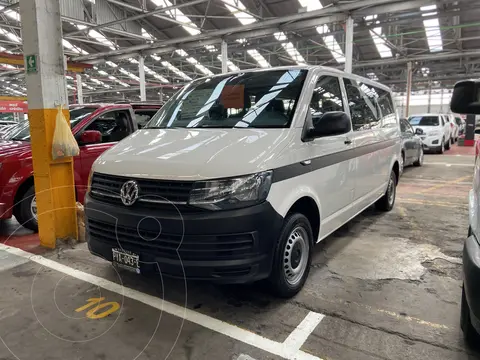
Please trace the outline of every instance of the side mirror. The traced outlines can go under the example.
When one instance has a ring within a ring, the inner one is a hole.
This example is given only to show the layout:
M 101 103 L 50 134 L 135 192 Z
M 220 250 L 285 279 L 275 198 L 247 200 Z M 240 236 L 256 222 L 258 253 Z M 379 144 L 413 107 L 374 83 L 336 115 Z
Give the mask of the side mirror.
M 306 137 L 308 140 L 316 138 L 329 136 L 340 135 L 345 134 L 351 131 L 352 127 L 350 118 L 345 112 L 337 111 L 333 111 L 331 112 L 327 112 L 319 117 L 314 119 L 312 126 L 307 130 Z
M 480 80 L 468 80 L 456 83 L 453 92 L 450 107 L 452 112 L 462 114 L 480 114 Z
M 81 134 L 80 138 L 80 142 L 83 144 L 89 144 L 100 143 L 102 138 L 102 134 L 99 131 L 95 130 L 86 130 Z
M 418 135 L 423 135 L 423 133 L 424 133 L 422 129 L 418 128 L 415 130 L 415 134 Z

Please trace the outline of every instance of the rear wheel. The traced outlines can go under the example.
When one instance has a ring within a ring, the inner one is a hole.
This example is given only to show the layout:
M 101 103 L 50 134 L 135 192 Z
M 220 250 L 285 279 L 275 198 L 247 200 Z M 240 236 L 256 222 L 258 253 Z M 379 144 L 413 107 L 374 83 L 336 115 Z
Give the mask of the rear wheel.
M 445 146 L 445 150 L 449 150 L 450 148 L 451 138 L 447 140 Z
M 394 171 L 392 170 L 385 194 L 375 203 L 375 205 L 378 210 L 385 211 L 390 211 L 393 207 L 395 202 L 396 194 L 397 177 Z
M 22 197 L 19 203 L 15 205 L 16 209 L 14 214 L 18 222 L 25 227 L 33 231 L 38 232 L 38 224 L 37 207 L 34 186 L 31 186 L 25 193 Z
M 288 298 L 293 296 L 298 293 L 303 286 L 308 276 L 310 268 L 312 247 L 314 243 L 313 234 L 309 220 L 302 213 L 293 213 L 286 217 L 274 254 L 274 258 L 272 270 L 269 280 L 273 293 L 279 297 Z
M 415 166 L 422 166 L 423 164 L 424 156 L 424 152 L 422 147 L 420 147 L 418 155 L 418 159 L 412 164 Z
M 476 344 L 480 340 L 480 336 L 476 331 L 471 322 L 470 314 L 470 310 L 467 302 L 464 287 L 463 285 L 462 287 L 461 313 L 460 323 L 463 332 L 464 338 L 467 344 L 472 345 Z
M 438 154 L 443 154 L 444 152 L 444 139 L 442 139 L 441 145 L 439 147 L 437 151 Z

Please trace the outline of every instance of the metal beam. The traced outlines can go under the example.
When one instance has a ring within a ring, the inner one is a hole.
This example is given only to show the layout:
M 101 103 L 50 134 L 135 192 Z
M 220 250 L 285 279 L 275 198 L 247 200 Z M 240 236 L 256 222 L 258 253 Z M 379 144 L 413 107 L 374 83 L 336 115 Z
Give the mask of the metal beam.
M 398 0 L 392 3 L 392 0 L 360 0 L 358 1 L 340 4 L 336 6 L 326 7 L 318 10 L 260 21 L 244 26 L 239 26 L 217 30 L 193 36 L 188 36 L 167 41 L 157 41 L 153 43 L 134 46 L 129 48 L 125 48 L 112 51 L 82 56 L 77 57 L 80 60 L 89 60 L 127 53 L 158 49 L 162 47 L 176 44 L 177 45 L 215 38 L 221 43 L 221 37 L 226 35 L 241 32 L 245 35 L 245 30 L 256 30 L 268 27 L 273 27 L 288 23 L 313 19 L 317 20 L 317 25 L 329 22 L 324 20 L 329 16 L 359 10 L 365 7 L 370 7 L 369 10 L 372 13 L 391 12 L 391 7 L 395 6 L 400 4 L 405 7 L 416 8 L 423 5 L 434 4 L 435 0 L 418 0 L 402 2 Z M 200 2 L 206 0 L 196 0 Z M 193 4 L 194 0 L 188 4 Z M 387 6 L 382 6 L 386 4 L 390 4 Z M 142 14 L 143 17 L 148 15 Z
M 66 35 L 74 35 L 80 33 L 82 33 L 87 30 L 96 30 L 118 24 L 130 21 L 134 21 L 150 16 L 157 14 L 166 12 L 172 10 L 203 3 L 209 0 L 193 0 L 189 2 L 175 5 L 167 7 L 158 7 L 151 11 L 144 10 L 124 3 L 116 0 L 107 0 L 108 2 L 134 10 L 142 12 L 142 14 L 132 16 L 102 24 L 88 27 L 85 29 L 72 32 Z M 173 20 L 170 18 L 166 19 L 162 17 L 165 20 Z M 187 26 L 189 24 L 181 24 Z
M 222 69 L 222 73 L 227 73 L 228 71 L 228 63 L 227 65 L 228 57 L 228 49 L 227 44 L 224 40 L 221 45 L 221 57 Z

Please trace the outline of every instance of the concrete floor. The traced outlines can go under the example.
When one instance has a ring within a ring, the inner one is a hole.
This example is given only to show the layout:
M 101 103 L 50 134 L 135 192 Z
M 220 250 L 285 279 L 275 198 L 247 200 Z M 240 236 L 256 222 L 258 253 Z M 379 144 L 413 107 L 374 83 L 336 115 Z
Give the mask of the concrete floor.
M 444 155 L 427 155 L 423 168 L 407 168 L 400 181 L 395 209 L 385 215 L 370 208 L 316 247 L 310 276 L 303 291 L 289 301 L 274 299 L 264 292 L 261 284 L 246 286 L 215 286 L 203 283 L 186 283 L 158 277 L 143 277 L 124 272 L 117 273 L 110 264 L 89 254 L 85 245 L 66 246 L 31 259 L 0 249 L 0 340 L 0 359 L 167 359 L 278 359 L 282 358 L 345 360 L 408 359 L 478 359 L 480 354 L 465 347 L 459 327 L 459 313 L 461 289 L 461 253 L 468 226 L 467 197 L 471 182 L 473 158 L 466 150 L 455 148 Z M 105 317 L 93 319 L 85 315 L 97 305 L 76 312 L 92 298 L 105 298 L 99 304 L 110 303 L 92 314 L 99 314 L 118 305 L 118 309 Z M 33 251 L 37 248 L 26 245 L 25 236 L 13 239 L 3 236 L 5 244 Z M 307 330 L 302 324 L 313 314 L 323 314 L 320 323 Z M 290 354 L 282 347 L 282 343 L 298 345 L 301 351 Z M 192 311 L 185 314 L 189 320 L 183 320 L 184 312 L 174 313 L 185 306 Z M 4 224 L 4 231 L 10 231 L 15 223 Z M 117 284 L 123 284 L 128 291 L 117 291 Z

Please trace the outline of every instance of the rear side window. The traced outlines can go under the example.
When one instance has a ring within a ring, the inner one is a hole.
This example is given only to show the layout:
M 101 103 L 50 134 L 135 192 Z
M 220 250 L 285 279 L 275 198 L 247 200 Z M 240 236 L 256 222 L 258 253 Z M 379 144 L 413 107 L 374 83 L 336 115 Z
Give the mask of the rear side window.
M 440 124 L 438 116 L 414 116 L 409 119 L 409 123 L 413 126 L 437 126 Z
M 150 119 L 157 113 L 158 109 L 143 109 L 139 110 L 134 110 L 135 118 L 138 128 L 143 128 Z

